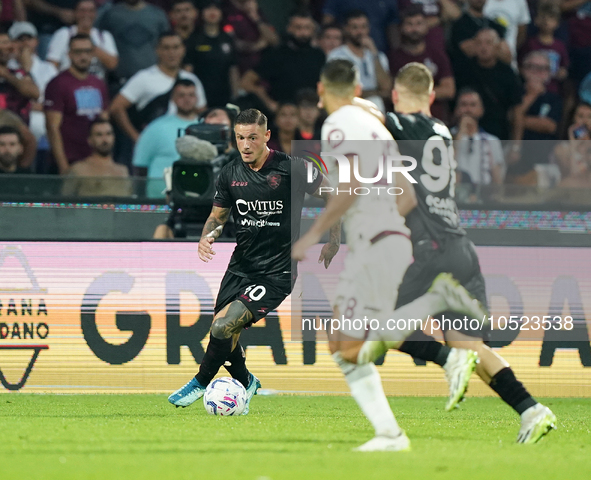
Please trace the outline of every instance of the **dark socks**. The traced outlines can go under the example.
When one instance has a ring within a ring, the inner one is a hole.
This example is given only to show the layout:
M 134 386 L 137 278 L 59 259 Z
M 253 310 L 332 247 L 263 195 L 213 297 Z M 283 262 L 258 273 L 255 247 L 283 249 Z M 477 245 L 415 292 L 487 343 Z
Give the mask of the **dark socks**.
M 232 338 L 224 339 L 218 339 L 210 335 L 210 340 L 207 349 L 200 366 L 199 371 L 195 377 L 201 386 L 207 386 L 218 372 L 220 368 L 225 362 L 231 354 L 232 342 Z
M 522 383 L 517 380 L 511 368 L 508 367 L 501 370 L 491 379 L 490 386 L 500 397 L 504 401 L 516 411 L 520 415 L 529 408 L 537 404 L 537 403 L 526 390 Z
M 245 352 L 239 342 L 233 351 L 231 352 L 224 365 L 225 368 L 232 377 L 237 380 L 247 389 L 250 379 L 250 374 L 246 366 L 245 359 Z
M 400 351 L 408 354 L 415 358 L 416 358 L 426 361 L 430 361 L 442 366 L 446 363 L 450 350 L 450 348 L 438 342 L 433 337 L 426 335 L 422 330 L 417 330 L 411 334 L 399 349 Z

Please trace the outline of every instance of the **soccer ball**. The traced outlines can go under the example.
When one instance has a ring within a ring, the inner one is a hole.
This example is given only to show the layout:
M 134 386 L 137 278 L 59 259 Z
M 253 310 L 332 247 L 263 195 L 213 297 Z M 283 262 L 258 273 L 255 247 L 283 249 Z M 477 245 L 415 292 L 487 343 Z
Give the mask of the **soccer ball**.
M 247 395 L 246 391 L 242 384 L 233 378 L 223 377 L 215 380 L 208 385 L 203 398 L 205 410 L 211 415 L 230 416 L 241 415 L 245 408 Z

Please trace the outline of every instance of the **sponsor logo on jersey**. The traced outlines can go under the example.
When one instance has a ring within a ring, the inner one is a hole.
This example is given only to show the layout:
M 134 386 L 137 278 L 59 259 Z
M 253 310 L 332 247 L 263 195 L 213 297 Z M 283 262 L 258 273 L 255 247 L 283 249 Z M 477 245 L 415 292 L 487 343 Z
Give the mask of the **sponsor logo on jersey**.
M 236 199 L 236 207 L 239 214 L 243 216 L 247 215 L 253 212 L 260 216 L 266 216 L 270 215 L 281 214 L 283 210 L 283 200 L 263 201 L 258 200 L 254 201 L 248 201 L 241 199 Z

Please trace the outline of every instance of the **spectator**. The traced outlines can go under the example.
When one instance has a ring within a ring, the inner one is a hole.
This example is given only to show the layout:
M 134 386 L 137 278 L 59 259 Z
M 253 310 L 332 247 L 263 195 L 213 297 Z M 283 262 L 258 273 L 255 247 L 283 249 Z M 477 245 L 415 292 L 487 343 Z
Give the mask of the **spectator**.
M 292 146 L 291 142 L 296 140 L 296 133 L 298 125 L 298 110 L 297 106 L 291 103 L 284 103 L 278 107 L 275 118 L 275 127 L 267 146 L 273 150 L 283 152 L 289 155 L 291 154 Z
M 591 71 L 591 0 L 561 0 L 561 7 L 566 19 L 568 23 L 569 39 L 569 53 L 571 64 L 570 77 L 578 83 Z
M 399 0 L 399 9 L 402 12 L 416 5 L 421 9 L 426 19 L 428 27 L 427 42 L 431 45 L 441 48 L 445 45 L 445 33 L 443 24 L 448 22 L 455 21 L 461 17 L 462 11 L 460 6 L 457 0 Z
M 506 27 L 506 33 L 505 38 L 511 51 L 513 60 L 515 63 L 517 49 L 522 47 L 527 37 L 527 27 L 531 22 L 531 18 L 528 5 L 526 0 L 487 0 L 483 12 L 487 18 L 495 20 Z
M 38 30 L 39 34 L 39 47 L 38 51 L 41 58 L 45 58 L 49 42 L 52 36 L 59 28 L 74 23 L 74 10 L 77 0 L 26 0 L 26 6 L 29 11 L 28 20 L 32 22 Z M 26 18 L 21 19 L 26 21 Z
M 109 100 L 105 83 L 97 77 L 89 73 L 94 51 L 93 44 L 88 35 L 78 34 L 70 39 L 69 46 L 70 68 L 60 73 L 47 85 L 44 102 L 48 137 L 53 158 L 51 173 L 66 174 L 72 164 L 90 155 L 91 151 L 87 141 L 91 124 L 97 117 L 106 117 Z
M 175 107 L 174 102 L 170 101 L 175 81 L 181 79 L 187 79 L 197 86 L 196 101 L 193 107 L 196 113 L 205 109 L 207 104 L 205 93 L 201 82 L 195 75 L 180 68 L 185 54 L 185 48 L 180 37 L 175 32 L 168 32 L 160 36 L 157 49 L 158 63 L 137 73 L 127 82 L 113 101 L 111 107 L 111 113 L 114 119 L 133 142 L 136 142 L 142 129 L 150 122 L 167 113 L 174 113 Z M 128 111 L 134 105 L 135 111 L 129 118 Z
M 322 51 L 311 44 L 315 29 L 315 24 L 310 14 L 298 12 L 292 15 L 287 28 L 288 36 L 286 43 L 276 48 L 268 49 L 264 54 L 258 67 L 245 73 L 242 79 L 242 88 L 248 92 L 255 94 L 265 105 L 269 111 L 276 112 L 279 102 L 293 102 L 299 90 L 307 88 L 315 88 L 320 75 L 320 71 L 325 62 L 325 57 Z
M 318 106 L 319 99 L 317 93 L 311 89 L 299 91 L 297 96 L 298 118 L 298 132 L 299 134 L 297 140 L 320 140 L 321 127 L 322 123 L 320 120 L 320 110 Z
M 20 68 L 16 69 L 12 69 L 7 65 L 11 58 L 13 46 L 8 34 L 5 32 L 0 32 L 0 107 L 8 109 L 19 115 L 28 125 L 31 106 L 30 101 L 38 99 L 40 94 L 39 90 L 27 72 Z
M 461 17 L 452 25 L 449 52 L 454 72 L 457 68 L 461 68 L 467 59 L 473 59 L 476 55 L 476 36 L 480 30 L 489 28 L 495 30 L 501 40 L 498 44 L 496 52 L 497 58 L 506 63 L 511 63 L 513 56 L 510 47 L 504 39 L 506 34 L 506 28 L 497 22 L 484 16 L 483 11 L 486 0 L 466 0 L 467 5 L 467 9 Z
M 280 39 L 275 30 L 266 20 L 261 14 L 257 0 L 229 0 L 229 4 L 226 10 L 225 15 L 227 23 L 227 33 L 232 32 L 239 55 L 238 57 L 240 72 L 243 73 L 255 68 L 259 63 L 261 59 L 261 52 L 268 47 L 275 47 L 279 45 Z
M 398 14 L 398 0 L 392 0 L 372 1 L 362 0 L 326 0 L 323 10 L 323 25 L 335 23 L 344 24 L 349 13 L 354 10 L 360 10 L 364 12 L 369 20 L 371 36 L 376 47 L 380 52 L 385 52 L 398 46 L 398 25 L 399 21 Z
M 33 24 L 26 22 L 15 22 L 11 27 L 8 32 L 11 39 L 14 43 L 14 51 L 15 57 L 9 61 L 8 67 L 16 71 L 22 70 L 28 73 L 40 91 L 40 97 L 30 101 L 31 109 L 29 123 L 32 132 L 39 143 L 39 149 L 45 152 L 49 149 L 46 136 L 45 117 L 43 110 L 43 104 L 45 91 L 47 84 L 59 73 L 52 63 L 40 59 L 36 53 L 38 45 L 37 31 Z
M 19 131 L 13 127 L 5 126 L 0 126 L 0 174 L 17 174 L 30 173 L 30 170 L 19 167 L 19 160 L 23 153 L 23 147 L 20 136 Z
M 503 180 L 505 163 L 502 145 L 498 137 L 490 134 L 480 127 L 479 122 L 484 114 L 484 107 L 480 95 L 474 90 L 467 88 L 459 92 L 454 115 L 456 120 L 456 127 L 452 128 L 455 142 L 454 143 L 458 165 L 457 173 L 458 177 L 458 183 L 470 183 L 477 185 L 502 184 Z
M 398 49 L 391 51 L 389 56 L 390 72 L 394 79 L 399 70 L 407 64 L 413 62 L 423 63 L 431 72 L 434 78 L 436 99 L 432 107 L 432 116 L 449 124 L 449 101 L 455 97 L 455 82 L 450 61 L 440 44 L 433 44 L 429 41 L 427 20 L 420 5 L 415 5 L 402 12 L 400 29 L 401 39 L 401 45 Z
M 95 0 L 79 0 L 74 10 L 75 24 L 68 27 L 63 27 L 56 31 L 51 40 L 48 49 L 46 59 L 52 62 L 60 71 L 69 68 L 70 64 L 68 53 L 68 48 L 69 39 L 79 33 L 87 35 L 91 38 L 94 46 L 94 55 L 89 72 L 104 80 L 108 71 L 114 70 L 117 66 L 119 58 L 114 38 L 110 32 L 99 30 L 93 26 L 97 15 Z
M 179 129 L 185 130 L 189 125 L 197 122 L 198 117 L 195 111 L 195 106 L 197 99 L 197 87 L 190 79 L 180 79 L 175 82 L 172 91 L 172 100 L 176 108 L 175 113 L 171 113 L 158 118 L 148 125 L 140 136 L 134 150 L 133 159 L 134 173 L 139 176 L 146 176 L 150 179 L 163 180 L 164 168 L 172 166 L 173 162 L 180 159 L 175 144 Z M 148 184 L 148 197 L 159 197 L 162 190 L 163 182 L 155 182 Z
M 317 42 L 318 45 L 322 50 L 326 56 L 334 49 L 340 47 L 343 43 L 343 34 L 341 29 L 335 24 L 328 24 L 323 26 L 320 32 Z
M 23 152 L 19 159 L 18 166 L 20 169 L 29 171 L 35 160 L 37 148 L 37 143 L 35 137 L 29 128 L 24 123 L 20 117 L 8 110 L 0 109 L 0 128 L 9 127 L 16 130 L 18 132 L 23 148 Z
M 175 33 L 179 35 L 183 41 L 188 53 L 190 48 L 186 41 L 194 35 L 195 29 L 195 25 L 199 15 L 199 12 L 194 4 L 193 0 L 173 0 L 169 15 L 170 22 Z
M 23 0 L 3 0 L 0 15 L 0 26 L 5 27 L 10 26 L 13 22 L 26 21 L 27 19 L 27 14 Z
M 378 50 L 370 36 L 370 26 L 367 15 L 362 10 L 352 10 L 347 16 L 344 28 L 345 44 L 333 50 L 327 58 L 328 61 L 336 59 L 347 59 L 355 64 L 360 74 L 360 79 L 363 90 L 363 97 L 375 103 L 381 111 L 385 112 L 384 99 L 390 97 L 392 83 L 389 74 L 389 68 L 387 56 Z
M 236 51 L 233 38 L 221 29 L 222 11 L 218 0 L 206 0 L 202 5 L 202 27 L 191 35 L 185 42 L 187 52 L 184 61 L 191 71 L 198 72 L 207 96 L 208 103 L 213 106 L 224 106 L 232 99 L 238 96 L 240 77 L 237 61 Z
M 489 28 L 478 31 L 475 40 L 475 49 L 476 57 L 463 63 L 461 67 L 455 71 L 457 88 L 471 87 L 477 91 L 482 98 L 485 112 L 480 123 L 485 130 L 503 140 L 508 140 L 510 135 L 510 119 L 513 113 L 513 108 L 521 102 L 521 85 L 518 77 L 509 65 L 500 61 L 498 55 L 500 39 L 496 30 Z
M 113 35 L 119 55 L 119 60 L 116 70 L 121 85 L 140 70 L 147 68 L 156 63 L 157 59 L 155 52 L 160 36 L 170 28 L 168 20 L 164 11 L 157 7 L 146 3 L 142 0 L 125 0 L 106 11 L 99 21 L 97 26 L 98 30 L 107 30 Z
M 575 111 L 573 121 L 568 130 L 568 141 L 558 144 L 554 150 L 554 158 L 560 170 L 562 178 L 560 186 L 569 187 L 581 187 L 587 188 L 591 186 L 591 104 L 582 103 L 577 106 Z
M 88 140 L 91 151 L 90 156 L 72 166 L 64 183 L 62 194 L 76 196 L 127 196 L 131 194 L 131 183 L 128 179 L 129 175 L 127 168 L 114 162 L 112 154 L 115 140 L 113 127 L 108 120 L 99 118 L 91 123 Z
M 523 60 L 530 52 L 539 51 L 547 52 L 551 61 L 551 81 L 548 87 L 548 91 L 555 93 L 560 93 L 560 83 L 568 78 L 569 58 L 566 46 L 562 41 L 555 37 L 555 32 L 560 25 L 561 15 L 559 6 L 555 3 L 542 3 L 539 8 L 535 20 L 535 24 L 538 30 L 536 35 L 528 39 L 520 52 L 521 64 Z

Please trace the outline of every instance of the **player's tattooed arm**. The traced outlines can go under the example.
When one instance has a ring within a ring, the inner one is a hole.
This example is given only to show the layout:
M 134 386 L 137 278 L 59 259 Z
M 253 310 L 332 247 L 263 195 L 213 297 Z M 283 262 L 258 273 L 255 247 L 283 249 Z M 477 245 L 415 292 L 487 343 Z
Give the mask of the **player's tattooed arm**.
M 228 339 L 241 331 L 244 326 L 253 320 L 253 315 L 241 301 L 234 301 L 221 311 L 215 319 L 211 328 L 211 333 L 215 338 L 222 339 Z
M 208 261 L 212 259 L 215 253 L 211 246 L 216 239 L 221 235 L 223 226 L 228 220 L 231 209 L 214 206 L 204 226 L 198 248 L 198 255 L 201 260 L 207 263 Z
M 328 268 L 333 259 L 339 251 L 341 240 L 341 221 L 340 219 L 330 228 L 329 237 L 329 242 L 324 245 L 317 263 L 324 262 L 325 268 Z M 331 192 L 330 183 L 328 179 L 324 175 L 321 184 L 318 190 L 312 196 L 323 199 L 326 206 L 333 196 Z

